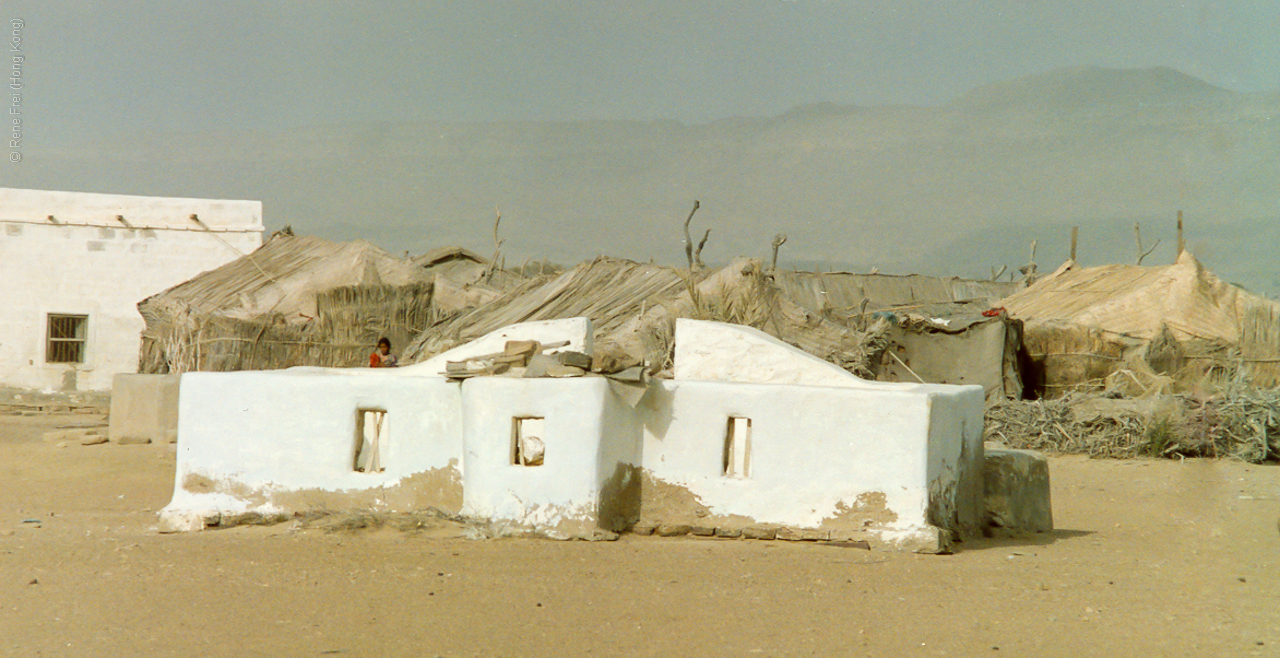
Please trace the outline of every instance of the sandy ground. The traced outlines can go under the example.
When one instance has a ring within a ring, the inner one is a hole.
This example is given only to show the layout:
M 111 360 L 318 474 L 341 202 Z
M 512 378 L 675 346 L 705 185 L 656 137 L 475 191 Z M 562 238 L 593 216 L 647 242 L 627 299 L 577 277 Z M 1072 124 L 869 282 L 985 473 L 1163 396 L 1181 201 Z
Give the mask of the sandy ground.
M 0 656 L 943 656 L 1280 656 L 1280 468 L 1221 461 L 1101 461 L 1056 457 L 1051 464 L 1056 532 L 1026 539 L 970 541 L 951 557 L 882 553 L 810 543 L 625 536 L 617 542 L 561 542 L 519 539 L 476 541 L 448 537 L 453 530 L 329 532 L 278 525 L 159 536 L 154 515 L 170 498 L 174 460 L 172 446 L 52 446 L 40 438 L 47 428 L 92 417 L 0 417 Z

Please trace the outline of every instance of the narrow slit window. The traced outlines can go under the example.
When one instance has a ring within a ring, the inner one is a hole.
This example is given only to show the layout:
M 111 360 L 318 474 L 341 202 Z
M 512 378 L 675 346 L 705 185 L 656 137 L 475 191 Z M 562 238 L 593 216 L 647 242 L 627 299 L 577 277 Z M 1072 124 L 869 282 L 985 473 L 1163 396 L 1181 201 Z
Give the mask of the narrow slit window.
M 525 466 L 540 466 L 544 463 L 545 444 L 543 440 L 544 418 L 540 417 L 515 417 L 512 424 L 511 464 Z
M 80 315 L 48 314 L 48 321 L 46 359 L 46 363 L 84 363 L 88 316 Z
M 724 443 L 723 462 L 723 476 L 728 477 L 746 478 L 750 476 L 751 418 L 733 416 L 728 418 L 727 429 Z
M 386 411 L 374 409 L 358 409 L 357 413 L 356 426 L 356 448 L 353 467 L 354 471 L 370 473 L 386 471 L 383 460 L 388 443 L 388 421 Z

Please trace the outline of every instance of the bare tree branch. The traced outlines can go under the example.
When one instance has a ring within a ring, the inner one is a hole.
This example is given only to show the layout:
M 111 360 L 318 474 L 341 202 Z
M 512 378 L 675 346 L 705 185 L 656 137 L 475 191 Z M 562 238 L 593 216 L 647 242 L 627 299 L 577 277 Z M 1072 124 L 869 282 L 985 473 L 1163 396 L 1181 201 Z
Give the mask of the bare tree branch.
M 704 235 L 698 244 L 694 253 L 694 262 L 699 270 L 705 269 L 705 266 L 701 259 L 701 254 L 711 232 L 711 229 L 706 229 Z
M 1029 285 L 1034 282 L 1037 277 L 1037 266 L 1035 262 L 1035 256 L 1038 240 L 1032 240 L 1030 247 L 1030 255 L 1028 264 L 1019 268 L 1019 270 L 1024 276 L 1024 281 Z
M 687 271 L 679 273 L 684 281 L 690 296 L 690 300 L 693 308 L 692 312 L 695 319 L 700 319 L 702 314 L 701 303 L 694 280 L 694 265 L 693 246 L 689 228 L 690 223 L 694 215 L 701 205 L 695 200 L 691 211 L 685 221 L 683 227 L 685 238 L 685 250 L 688 267 Z
M 493 236 L 495 247 L 495 251 L 490 263 L 485 273 L 484 278 L 486 282 L 490 280 L 498 267 L 500 258 L 500 250 L 504 240 L 499 238 L 499 226 L 501 218 L 500 209 L 495 205 L 496 218 L 493 227 Z
M 991 281 L 997 281 L 1002 274 L 1007 270 L 1007 265 L 1002 265 L 998 272 L 993 266 L 991 269 L 992 272 Z
M 1136 264 L 1141 265 L 1144 258 L 1149 255 L 1161 244 L 1159 238 L 1151 248 L 1144 251 L 1140 231 L 1140 224 L 1136 221 L 1134 227 L 1135 233 L 1135 237 L 1137 245 L 1137 253 Z
M 684 223 L 685 247 L 685 251 L 689 270 L 692 272 L 694 268 L 693 249 L 693 245 L 689 230 L 690 223 L 694 215 L 700 206 L 699 201 L 695 200 L 692 209 Z
M 783 233 L 779 233 L 775 235 L 771 244 L 772 248 L 771 271 L 776 271 L 777 261 L 779 249 L 787 240 L 787 236 Z

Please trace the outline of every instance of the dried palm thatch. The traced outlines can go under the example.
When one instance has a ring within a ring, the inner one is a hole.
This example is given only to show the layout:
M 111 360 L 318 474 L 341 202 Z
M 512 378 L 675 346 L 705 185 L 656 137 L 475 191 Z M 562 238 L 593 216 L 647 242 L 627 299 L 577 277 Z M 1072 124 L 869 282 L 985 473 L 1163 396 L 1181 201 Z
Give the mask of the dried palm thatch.
M 365 242 L 335 243 L 316 238 L 278 235 L 255 252 L 143 301 L 138 307 L 147 324 L 142 336 L 139 372 L 158 373 L 282 368 L 296 365 L 347 366 L 360 365 L 378 338 L 386 335 L 401 344 L 437 319 L 432 303 L 432 275 Z
M 809 311 L 785 298 L 757 260 L 740 259 L 714 272 L 689 274 L 672 268 L 600 256 L 548 280 L 532 281 L 500 298 L 432 326 L 404 352 L 407 361 L 419 361 L 507 325 L 523 322 L 585 316 L 592 320 L 595 331 L 595 361 L 603 370 L 613 370 L 644 362 L 655 372 L 671 367 L 675 318 L 707 319 L 752 326 L 865 377 L 870 377 L 876 344 L 873 331 L 841 324 Z

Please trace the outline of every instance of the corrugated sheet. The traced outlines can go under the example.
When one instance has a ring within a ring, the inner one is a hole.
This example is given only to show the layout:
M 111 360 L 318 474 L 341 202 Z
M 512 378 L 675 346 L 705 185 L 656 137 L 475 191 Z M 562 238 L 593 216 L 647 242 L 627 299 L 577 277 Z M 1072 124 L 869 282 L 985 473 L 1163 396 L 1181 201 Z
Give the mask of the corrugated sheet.
M 820 313 L 826 310 L 858 309 L 867 299 L 867 309 L 872 311 L 895 308 L 909 308 L 943 304 L 966 303 L 984 305 L 1012 294 L 1022 288 L 1022 283 L 967 280 L 953 277 L 946 278 L 917 275 L 858 274 L 843 272 L 821 273 L 797 272 L 777 272 L 774 279 L 788 298 L 811 311 Z

